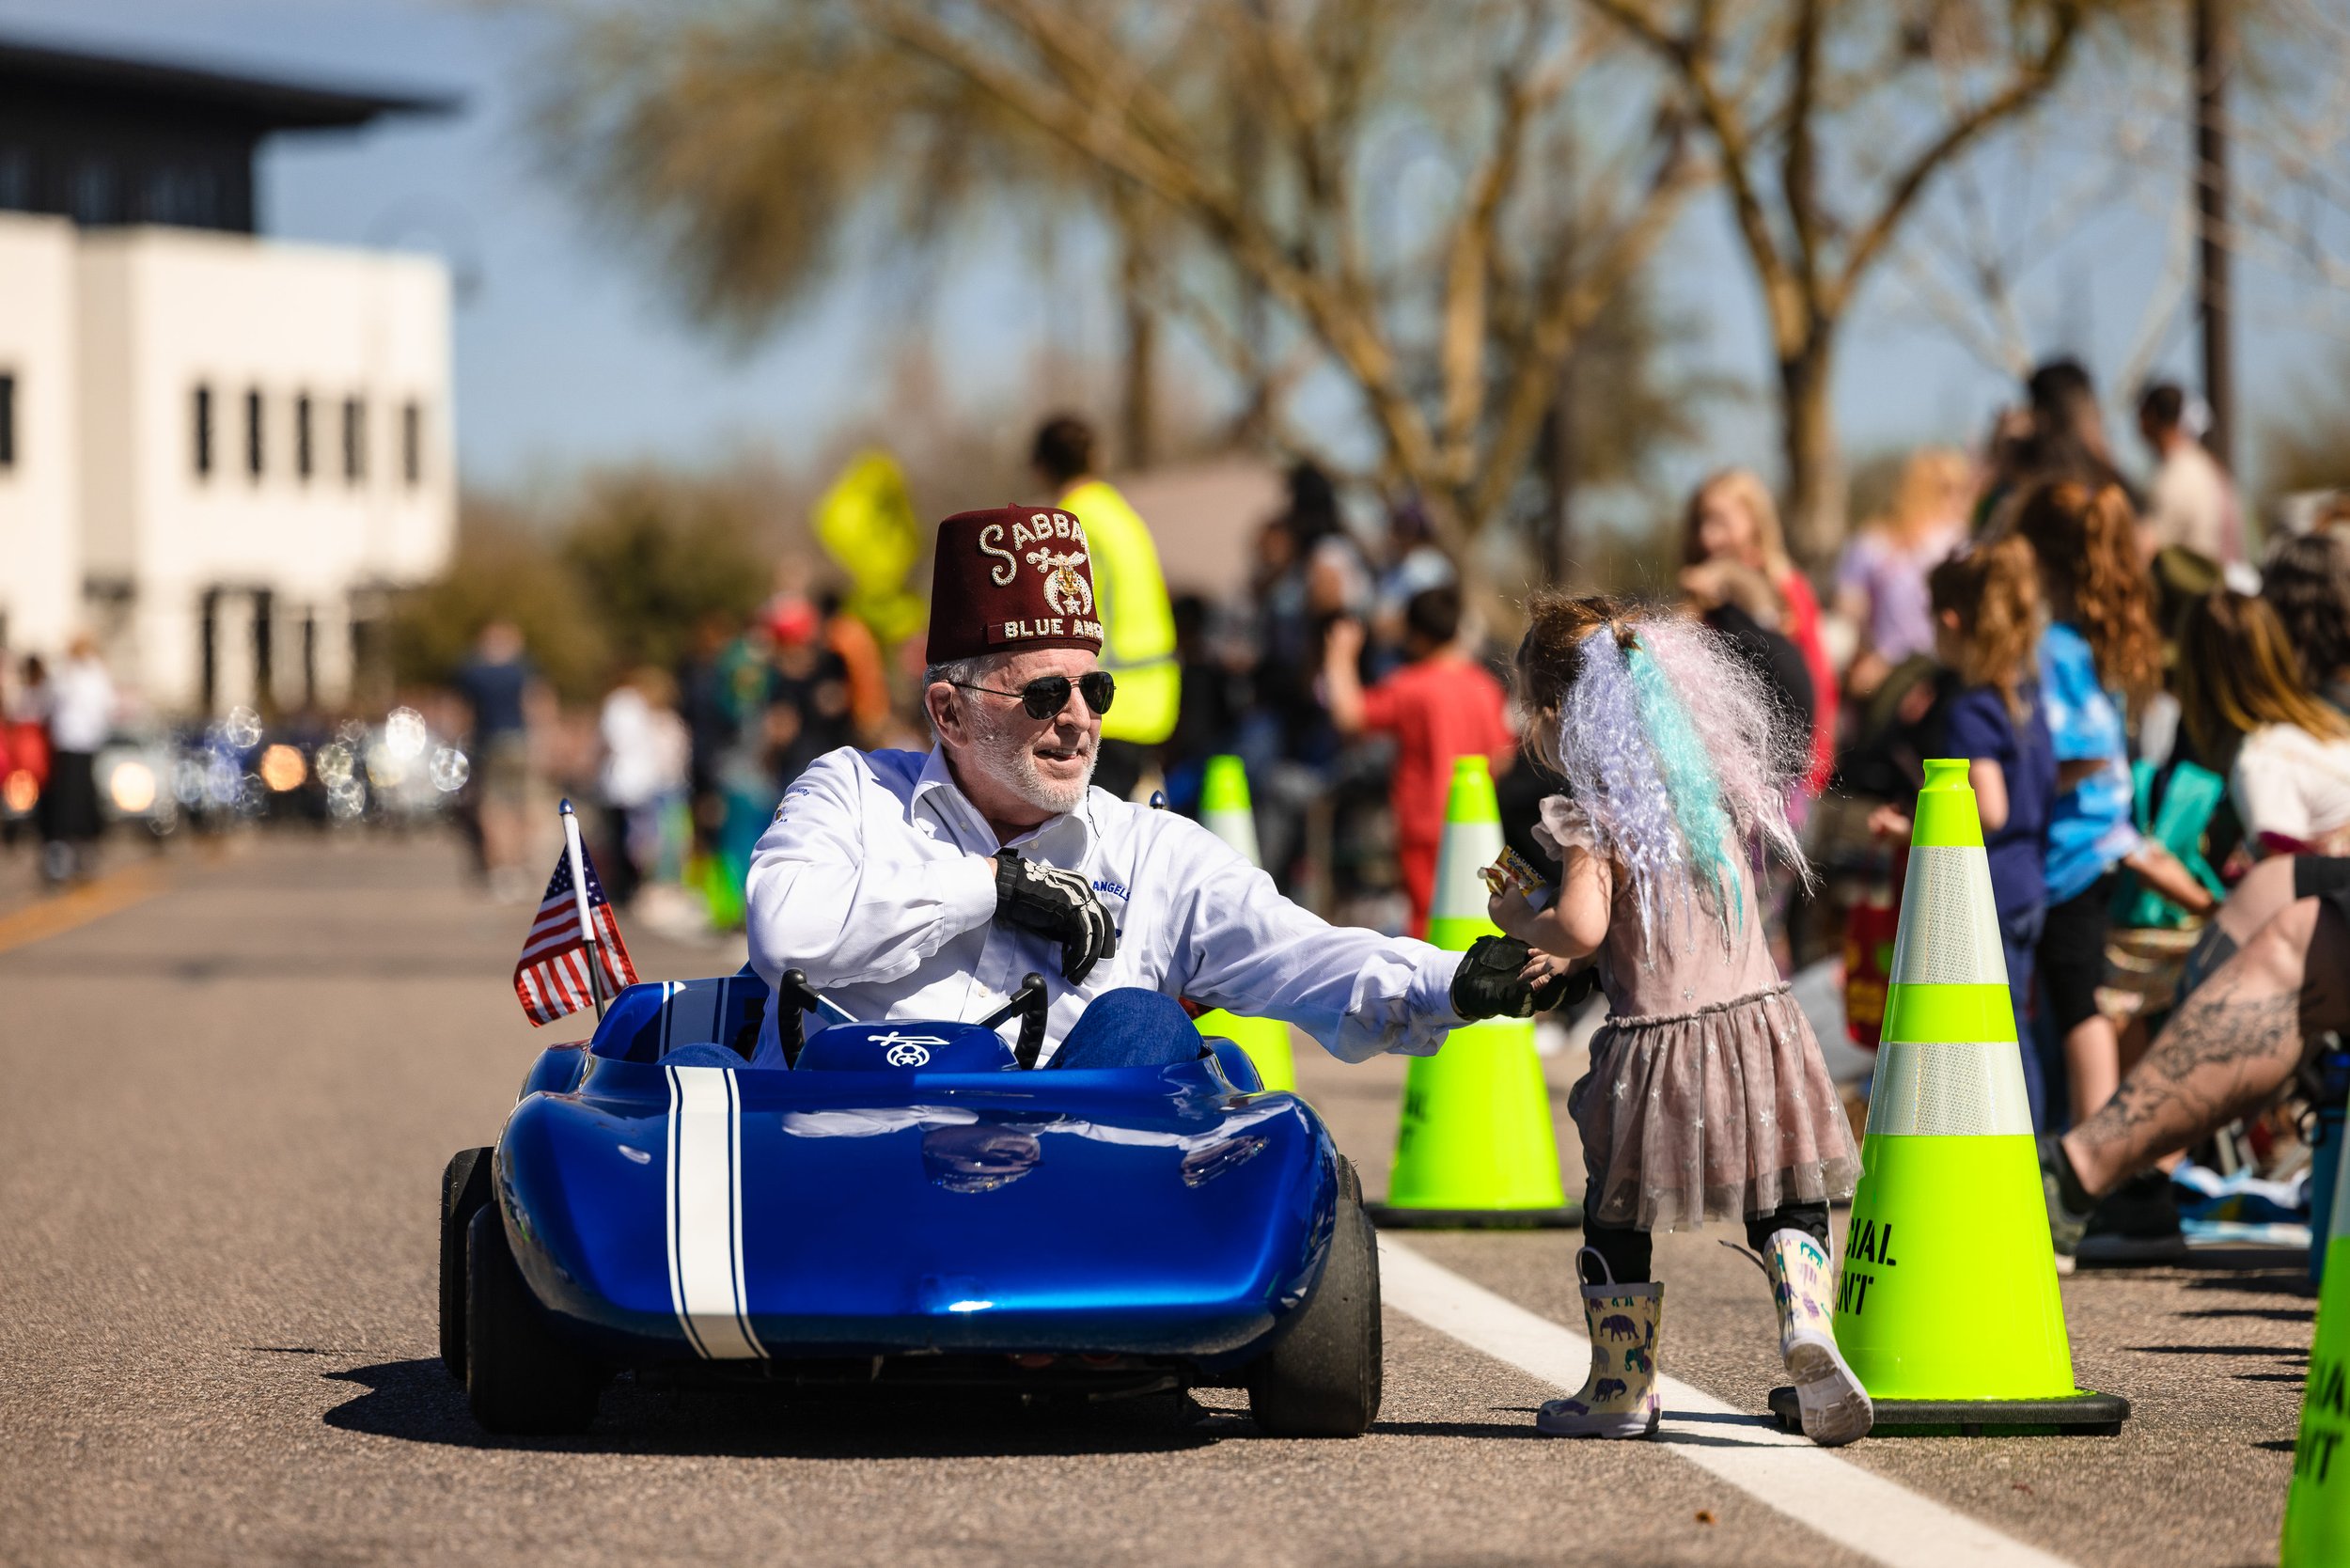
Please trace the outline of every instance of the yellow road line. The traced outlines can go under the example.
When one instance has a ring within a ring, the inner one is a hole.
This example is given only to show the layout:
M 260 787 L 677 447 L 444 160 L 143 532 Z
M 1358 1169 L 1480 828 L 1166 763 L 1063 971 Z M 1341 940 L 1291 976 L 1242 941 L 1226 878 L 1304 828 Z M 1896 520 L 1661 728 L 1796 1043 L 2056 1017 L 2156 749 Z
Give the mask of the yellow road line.
M 130 867 L 0 917 L 0 953 L 70 932 L 158 896 L 168 889 L 169 880 L 151 865 L 142 864 Z

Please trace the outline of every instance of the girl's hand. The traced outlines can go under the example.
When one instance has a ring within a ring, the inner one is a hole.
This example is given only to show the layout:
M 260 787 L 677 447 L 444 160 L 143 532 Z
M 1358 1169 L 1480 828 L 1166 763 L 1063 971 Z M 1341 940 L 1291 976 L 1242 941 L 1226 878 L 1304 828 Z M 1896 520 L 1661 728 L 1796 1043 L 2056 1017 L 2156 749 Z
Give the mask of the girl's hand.
M 1911 836 L 1914 823 L 1909 816 L 1892 805 L 1881 805 L 1872 810 L 1867 820 L 1868 830 L 1875 837 L 1906 839 Z
M 1542 934 L 1535 923 L 1540 912 L 1530 904 L 1522 891 L 1513 883 L 1490 895 L 1488 902 L 1488 917 L 1504 933 L 1539 949 Z
M 1556 978 L 1566 976 L 1574 967 L 1573 960 L 1537 949 L 1531 950 L 1527 963 L 1521 970 L 1521 980 L 1538 991 Z

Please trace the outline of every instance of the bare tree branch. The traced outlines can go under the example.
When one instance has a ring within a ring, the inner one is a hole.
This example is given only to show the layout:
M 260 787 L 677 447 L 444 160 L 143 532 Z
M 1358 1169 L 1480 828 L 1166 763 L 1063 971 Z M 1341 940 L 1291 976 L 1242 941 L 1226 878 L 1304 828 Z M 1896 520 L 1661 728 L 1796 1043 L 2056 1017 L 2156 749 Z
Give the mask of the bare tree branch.
M 1789 296 L 1791 278 L 1771 228 L 1769 217 L 1748 165 L 1752 145 L 1749 133 L 1732 100 L 1719 90 L 1710 55 L 1716 42 L 1714 8 L 1699 5 L 1687 35 L 1669 34 L 1637 0 L 1588 0 L 1593 8 L 1654 52 L 1679 76 L 1718 152 L 1718 172 L 1731 198 L 1734 216 L 1758 274 L 1777 335 L 1798 316 Z
M 1490 295 L 1503 203 L 1517 180 L 1527 127 L 1533 117 L 1556 99 L 1567 83 L 1569 59 L 1563 55 L 1548 61 L 1529 78 L 1513 65 L 1505 65 L 1496 76 L 1497 125 L 1486 159 L 1468 180 L 1468 191 L 1448 244 L 1440 367 L 1443 389 L 1439 440 L 1456 484 L 1466 481 L 1477 463 L 1471 443 L 1483 400 Z
M 1682 200 L 1703 181 L 1702 173 L 1674 149 L 1668 149 L 1655 178 L 1628 220 L 1622 223 L 1605 247 L 1598 266 L 1555 275 L 1534 329 L 1535 352 L 1523 357 L 1502 392 L 1493 448 L 1468 507 L 1472 515 L 1487 515 L 1499 505 L 1533 447 L 1555 389 L 1560 364 L 1575 337 L 1622 288 L 1679 216 Z
M 2065 4 L 2054 8 L 2052 30 L 2043 48 L 1996 92 L 1952 122 L 1911 161 L 1893 181 L 1875 216 L 1859 232 L 1846 253 L 1843 268 L 1825 292 L 1833 314 L 1847 304 L 1855 288 L 1904 219 L 1930 180 L 1985 133 L 2040 101 L 2058 80 L 2077 41 L 2083 16 L 2076 5 Z

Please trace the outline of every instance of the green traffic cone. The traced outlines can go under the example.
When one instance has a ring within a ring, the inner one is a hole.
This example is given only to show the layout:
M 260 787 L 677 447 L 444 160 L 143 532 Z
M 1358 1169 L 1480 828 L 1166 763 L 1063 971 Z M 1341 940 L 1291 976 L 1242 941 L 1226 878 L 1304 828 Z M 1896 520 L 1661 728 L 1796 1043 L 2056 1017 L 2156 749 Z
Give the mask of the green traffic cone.
M 1202 786 L 1201 823 L 1254 866 L 1261 865 L 1246 771 L 1240 757 L 1220 754 L 1208 760 Z M 1202 1014 L 1195 1021 L 1202 1036 L 1231 1039 L 1250 1057 L 1267 1091 L 1295 1091 L 1295 1079 L 1289 1026 L 1278 1019 L 1245 1018 L 1219 1008 Z
M 2324 1274 L 2282 1531 L 2280 1568 L 2315 1568 L 2350 1561 L 2350 1454 L 2343 1453 L 2343 1437 L 2350 1430 L 2350 1392 L 2345 1392 L 2344 1338 L 2350 1338 L 2350 1159 L 2342 1160 L 2338 1170 L 2328 1236 L 2317 1244 L 2326 1247 Z
M 1376 1223 L 1388 1228 L 1562 1227 L 1580 1223 L 1580 1208 L 1567 1204 L 1560 1178 L 1546 1084 L 1535 1051 L 1531 1020 L 1494 1019 L 1455 1029 L 1438 1054 L 1410 1061 L 1387 1200 L 1371 1210 Z M 1503 844 L 1495 788 L 1484 756 L 1455 759 L 1427 939 L 1444 950 L 1465 951 L 1479 936 L 1498 933 L 1486 916 L 1487 890 L 1478 871 L 1497 857 Z
M 1874 1403 L 1874 1434 L 2115 1433 L 2130 1412 L 2127 1400 L 2076 1388 L 1992 886 L 1966 760 L 1925 762 L 1862 1150 L 1863 1173 L 1851 1210 L 1832 1325 L 1839 1348 Z M 1790 1427 L 1798 1419 L 1793 1388 L 1773 1389 L 1771 1407 Z

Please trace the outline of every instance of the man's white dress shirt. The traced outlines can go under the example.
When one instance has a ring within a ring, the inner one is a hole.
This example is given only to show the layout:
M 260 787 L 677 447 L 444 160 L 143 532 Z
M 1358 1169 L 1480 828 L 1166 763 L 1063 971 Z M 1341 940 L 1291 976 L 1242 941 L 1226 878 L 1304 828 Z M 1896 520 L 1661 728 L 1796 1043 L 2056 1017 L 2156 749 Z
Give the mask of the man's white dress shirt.
M 1383 1052 L 1431 1055 L 1462 1021 L 1451 1011 L 1449 989 L 1461 957 L 1418 941 L 1331 925 L 1281 897 L 1269 876 L 1194 822 L 1091 789 L 1078 808 L 1010 841 L 1026 856 L 1084 874 L 1118 929 L 1118 950 L 1073 987 L 1062 979 L 1059 944 L 995 917 L 995 834 L 954 781 L 943 752 L 839 750 L 817 758 L 790 788 L 752 856 L 746 886 L 751 965 L 771 985 L 791 967 L 857 1019 L 978 1020 L 999 1007 L 1030 970 L 1044 975 L 1050 997 L 1046 1058 L 1098 994 L 1133 986 L 1297 1025 L 1342 1059 L 1361 1060 Z M 780 1052 L 771 1009 L 759 1051 L 761 1062 Z

